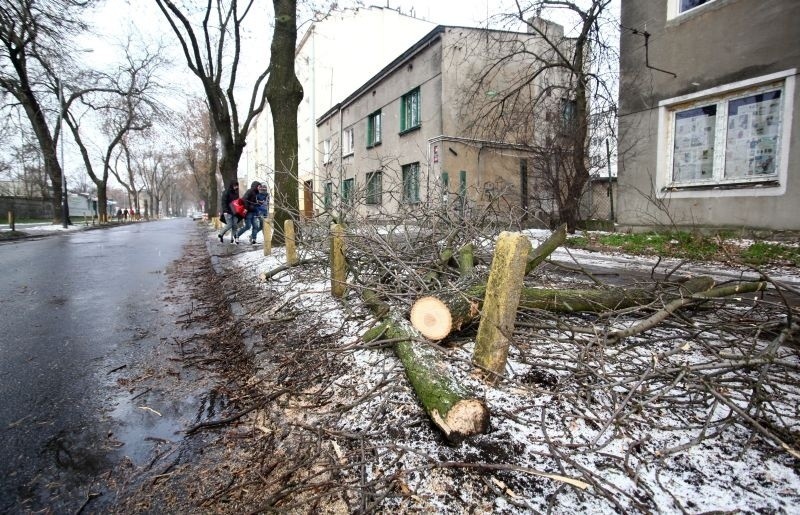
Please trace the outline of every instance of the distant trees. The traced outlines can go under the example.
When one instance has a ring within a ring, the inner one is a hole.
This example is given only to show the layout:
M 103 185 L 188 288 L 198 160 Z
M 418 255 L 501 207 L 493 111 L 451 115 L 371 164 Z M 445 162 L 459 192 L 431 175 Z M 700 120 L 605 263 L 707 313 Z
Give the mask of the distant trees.
M 191 179 L 191 186 L 196 193 L 198 199 L 204 202 L 206 212 L 211 219 L 218 211 L 218 190 L 217 167 L 218 161 L 216 136 L 207 103 L 200 99 L 192 99 L 188 103 L 185 111 L 176 130 L 177 134 L 176 140 L 181 157 L 187 168 L 188 174 Z
M 86 75 L 94 86 L 72 92 L 64 101 L 65 120 L 80 150 L 86 170 L 96 187 L 99 217 L 103 220 L 107 214 L 107 183 L 122 142 L 129 133 L 145 131 L 151 127 L 159 116 L 162 106 L 153 96 L 159 88 L 154 76 L 162 63 L 159 50 L 149 51 L 145 49 L 133 51 L 129 43 L 125 53 L 125 60 L 118 68 L 116 76 L 111 76 L 92 73 Z M 95 139 L 104 141 L 98 148 L 98 155 L 92 157 L 82 126 L 90 124 L 90 134 L 100 133 Z M 100 169 L 96 169 L 93 163 L 95 159 L 99 159 Z M 79 104 L 83 109 L 76 108 L 72 104 Z
M 55 222 L 61 222 L 62 170 L 56 152 L 56 146 L 60 136 L 57 121 L 60 115 L 59 90 L 67 76 L 75 67 L 71 60 L 72 53 L 69 44 L 72 36 L 86 29 L 82 13 L 96 1 L 91 0 L 5 0 L 0 5 L 0 90 L 10 95 L 24 112 L 34 133 L 53 194 L 52 199 Z
M 155 0 L 181 46 L 186 63 L 191 72 L 200 80 L 206 97 L 209 111 L 220 144 L 219 168 L 224 184 L 236 179 L 238 166 L 245 144 L 246 136 L 252 122 L 263 109 L 266 103 L 266 78 L 269 72 L 266 62 L 254 82 L 242 109 L 236 99 L 237 82 L 239 78 L 243 28 L 255 0 L 246 0 L 241 3 L 237 0 L 221 0 L 204 2 L 204 7 L 195 8 L 192 2 L 179 6 L 171 0 Z M 250 62 L 248 68 L 259 67 L 257 63 Z

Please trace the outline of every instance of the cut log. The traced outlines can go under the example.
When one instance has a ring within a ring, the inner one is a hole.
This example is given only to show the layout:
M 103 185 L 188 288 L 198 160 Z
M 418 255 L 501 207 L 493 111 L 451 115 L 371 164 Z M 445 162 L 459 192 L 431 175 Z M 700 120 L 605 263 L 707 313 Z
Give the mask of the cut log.
M 472 395 L 451 376 L 441 355 L 431 346 L 421 341 L 419 333 L 404 319 L 394 316 L 383 316 L 381 324 L 364 335 L 364 340 L 369 341 L 379 337 L 385 339 L 398 339 L 394 346 L 394 350 L 404 367 L 406 374 L 420 403 L 435 425 L 449 442 L 457 443 L 468 437 L 486 432 L 489 422 L 489 412 L 485 404 L 479 399 Z M 372 295 L 369 305 L 373 313 L 389 313 L 390 307 Z
M 597 313 L 648 304 L 659 298 L 655 291 L 633 288 L 589 289 L 566 289 L 522 288 L 519 307 L 523 309 L 540 309 L 549 311 L 566 313 L 589 312 Z M 482 284 L 473 284 L 460 291 L 445 291 L 418 299 L 411 308 L 411 323 L 424 336 L 433 340 L 440 340 L 472 322 L 479 316 L 486 287 Z M 712 278 L 703 276 L 692 279 L 680 286 L 678 292 L 669 294 L 669 299 L 706 291 L 715 284 Z

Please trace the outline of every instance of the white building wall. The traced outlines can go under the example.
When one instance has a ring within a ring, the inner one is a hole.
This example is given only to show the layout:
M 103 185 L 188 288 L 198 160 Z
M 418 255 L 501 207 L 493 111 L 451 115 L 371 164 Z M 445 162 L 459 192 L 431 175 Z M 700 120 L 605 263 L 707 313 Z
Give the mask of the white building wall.
M 312 24 L 299 43 L 295 59 L 296 73 L 303 87 L 304 97 L 298 109 L 298 165 L 300 184 L 300 209 L 304 208 L 302 182 L 313 179 L 315 196 L 321 193 L 319 182 L 314 176 L 315 163 L 321 159 L 316 137 L 316 119 L 372 77 L 399 55 L 435 27 L 433 23 L 401 14 L 390 8 L 371 6 L 333 13 L 323 21 Z M 246 175 L 248 184 L 253 180 L 267 179 L 271 187 L 275 183 L 271 178 L 274 171 L 274 142 L 271 117 L 268 107 L 257 120 L 251 133 L 259 134 L 254 142 L 249 139 L 246 148 Z M 260 175 L 258 170 L 270 170 L 270 178 Z M 314 206 L 319 207 L 319 197 Z

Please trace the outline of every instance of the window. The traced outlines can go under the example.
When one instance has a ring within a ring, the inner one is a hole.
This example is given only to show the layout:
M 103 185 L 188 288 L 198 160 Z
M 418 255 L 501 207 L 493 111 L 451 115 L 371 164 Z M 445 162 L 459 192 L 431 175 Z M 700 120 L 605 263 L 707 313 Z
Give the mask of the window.
M 713 3 L 716 0 L 667 0 L 668 9 L 667 14 L 668 19 L 675 18 L 704 5 Z
M 401 133 L 407 131 L 420 127 L 420 92 L 419 88 L 417 88 L 402 96 L 401 101 L 401 125 L 400 129 Z
M 377 145 L 381 143 L 381 111 L 378 111 L 369 115 L 367 122 L 367 147 L 369 148 Z
M 576 117 L 577 107 L 577 102 L 574 100 L 562 99 L 562 120 L 566 122 L 570 122 L 574 121 Z
M 417 203 L 419 202 L 419 163 L 412 163 L 402 166 L 403 194 L 403 202 L 408 204 Z
M 331 139 L 327 139 L 323 141 L 323 164 L 327 164 L 330 163 L 331 159 Z
M 679 12 L 684 12 L 709 2 L 713 0 L 680 0 L 679 5 Z
M 330 182 L 326 182 L 324 185 L 324 193 L 323 198 L 324 204 L 324 208 L 326 211 L 332 209 L 333 195 L 333 184 Z
M 371 205 L 380 205 L 382 202 L 382 172 L 378 171 L 366 173 L 366 204 Z
M 342 180 L 342 190 L 341 195 L 343 204 L 348 205 L 352 205 L 355 182 L 353 178 Z
M 343 133 L 343 139 L 342 143 L 343 151 L 343 156 L 347 156 L 354 153 L 354 128 L 350 127 L 352 128 L 345 129 Z
M 659 170 L 660 182 L 663 188 L 673 191 L 714 187 L 724 190 L 751 188 L 756 184 L 785 187 L 788 152 L 788 123 L 784 123 L 787 113 L 791 113 L 792 93 L 794 89 L 794 70 L 757 78 L 674 99 L 662 101 L 659 131 L 666 161 Z M 762 191 L 757 194 L 782 194 L 779 192 L 766 193 Z M 781 75 L 785 80 L 774 80 Z

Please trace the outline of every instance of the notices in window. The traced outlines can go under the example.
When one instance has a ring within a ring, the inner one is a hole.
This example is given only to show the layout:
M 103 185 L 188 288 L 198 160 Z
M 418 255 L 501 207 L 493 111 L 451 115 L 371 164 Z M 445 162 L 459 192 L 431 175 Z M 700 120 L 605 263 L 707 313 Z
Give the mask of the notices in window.
M 728 103 L 728 118 L 725 160 L 725 177 L 732 178 L 771 175 L 776 174 L 776 158 L 781 121 L 781 91 L 777 90 L 733 100 Z
M 676 182 L 713 179 L 713 166 L 716 113 L 717 109 L 716 105 L 709 105 L 675 113 L 675 132 L 673 154 L 673 180 Z

